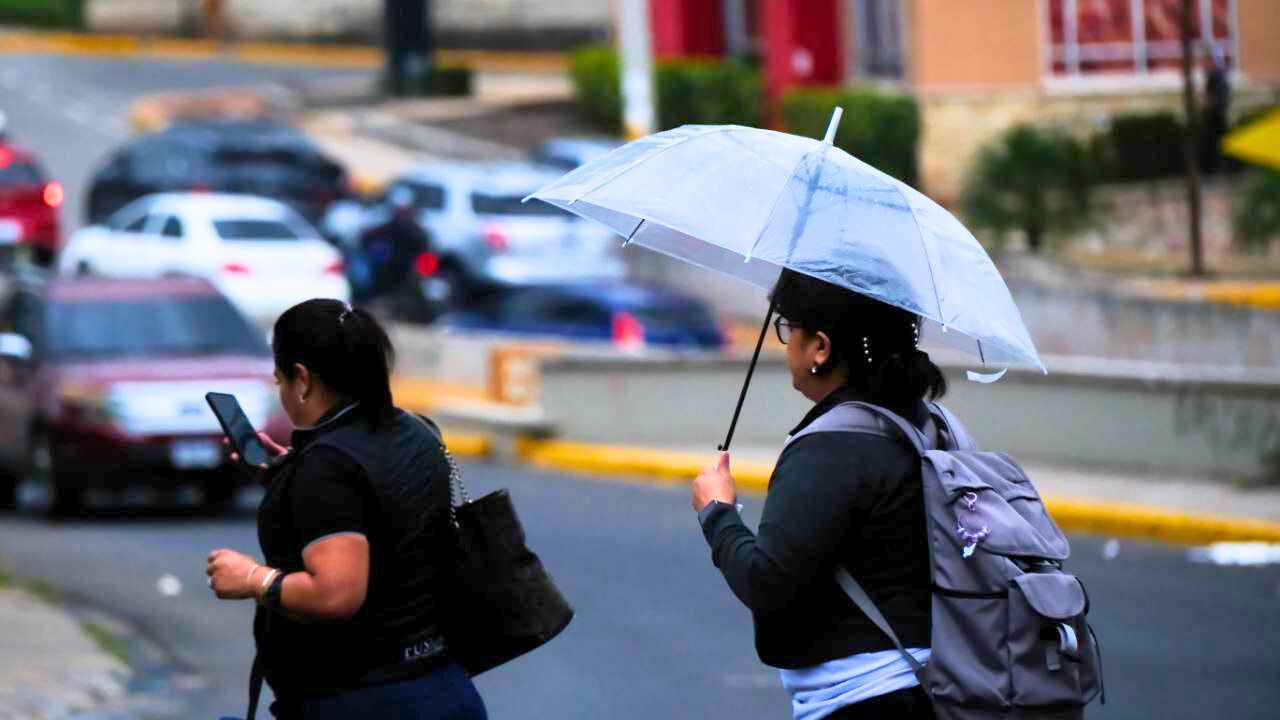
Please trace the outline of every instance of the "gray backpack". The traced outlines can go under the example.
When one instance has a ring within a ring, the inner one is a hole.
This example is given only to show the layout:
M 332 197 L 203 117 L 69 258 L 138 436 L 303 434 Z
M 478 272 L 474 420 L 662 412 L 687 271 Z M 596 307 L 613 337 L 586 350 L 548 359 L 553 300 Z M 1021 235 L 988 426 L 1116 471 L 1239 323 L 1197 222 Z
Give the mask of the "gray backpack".
M 907 653 L 889 624 L 865 591 L 842 566 L 836 569 L 836 580 L 856 605 L 891 639 L 915 671 L 940 720 L 975 720 L 983 718 L 1083 718 L 1084 707 L 1102 690 L 1101 660 L 1096 638 L 1086 619 L 1089 601 L 1080 581 L 1060 568 L 1070 554 L 1067 539 L 1046 512 L 1038 493 L 1021 468 L 1005 454 L 978 451 L 971 437 L 951 413 L 936 403 L 931 404 L 932 423 L 924 432 L 887 409 L 853 401 L 838 405 L 787 441 L 818 432 L 849 432 L 873 434 L 899 441 L 905 438 L 920 453 L 932 576 L 931 658 L 923 666 Z

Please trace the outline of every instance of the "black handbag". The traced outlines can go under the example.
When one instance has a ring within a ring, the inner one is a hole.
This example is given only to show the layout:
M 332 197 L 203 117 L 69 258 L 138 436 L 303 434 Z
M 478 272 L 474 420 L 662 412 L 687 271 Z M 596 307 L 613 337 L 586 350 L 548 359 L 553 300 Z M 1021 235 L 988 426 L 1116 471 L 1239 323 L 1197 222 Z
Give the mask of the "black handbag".
M 450 467 L 450 510 L 457 541 L 453 584 L 446 597 L 446 612 L 442 626 L 448 655 L 474 676 L 534 650 L 558 635 L 571 621 L 575 613 L 537 557 L 527 546 L 525 533 L 508 492 L 504 488 L 472 501 L 467 491 L 456 462 L 446 447 L 444 451 Z M 428 420 L 428 425 L 439 438 L 439 430 Z

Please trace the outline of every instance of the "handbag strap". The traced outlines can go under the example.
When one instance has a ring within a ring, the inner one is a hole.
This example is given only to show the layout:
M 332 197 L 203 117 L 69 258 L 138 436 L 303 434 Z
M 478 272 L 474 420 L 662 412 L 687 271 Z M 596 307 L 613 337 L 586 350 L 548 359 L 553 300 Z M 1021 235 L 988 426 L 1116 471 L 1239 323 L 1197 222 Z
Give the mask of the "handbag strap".
M 257 707 L 259 702 L 264 679 L 264 670 L 260 654 L 255 654 L 250 676 L 248 706 L 246 714 L 246 720 L 255 720 Z
M 409 414 L 422 423 L 441 445 L 442 450 L 450 468 L 450 514 L 451 520 L 456 527 L 456 509 L 461 506 L 473 502 L 462 478 L 462 474 L 457 462 L 445 444 L 442 431 L 435 422 L 423 415 L 416 413 Z
M 922 688 L 927 690 L 928 686 L 926 681 L 925 668 L 903 645 L 887 620 L 863 588 L 842 565 L 835 568 L 835 578 L 845 593 L 873 624 L 887 636 L 910 665 Z

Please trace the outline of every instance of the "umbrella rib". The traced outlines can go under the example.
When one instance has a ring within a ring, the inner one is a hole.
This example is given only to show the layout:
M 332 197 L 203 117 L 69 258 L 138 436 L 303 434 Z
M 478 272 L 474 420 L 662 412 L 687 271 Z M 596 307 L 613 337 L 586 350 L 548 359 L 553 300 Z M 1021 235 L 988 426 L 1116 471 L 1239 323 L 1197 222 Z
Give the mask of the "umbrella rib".
M 724 133 L 735 126 L 722 126 L 713 131 L 703 132 L 683 138 L 664 147 L 638 161 L 626 166 L 615 173 L 603 179 L 588 189 L 580 193 L 570 204 L 575 203 L 606 184 L 611 182 L 628 172 L 675 147 L 695 138 L 703 137 L 713 132 Z
M 912 206 L 910 199 L 896 183 L 890 183 L 891 187 L 901 196 L 909 211 L 910 216 L 917 230 L 917 235 L 921 242 L 930 276 L 931 283 L 934 291 L 938 312 L 938 321 L 945 330 L 947 324 L 944 317 L 941 302 L 941 298 L 938 288 L 931 255 L 923 237 L 915 212 L 911 210 Z
M 777 207 L 780 202 L 782 197 L 794 176 L 800 164 L 804 162 L 813 151 L 811 150 L 801 154 L 780 188 L 768 212 L 764 217 L 764 221 L 755 239 L 745 255 L 746 261 L 749 261 L 754 255 L 755 250 L 763 236 L 764 231 L 769 227 L 769 222 Z

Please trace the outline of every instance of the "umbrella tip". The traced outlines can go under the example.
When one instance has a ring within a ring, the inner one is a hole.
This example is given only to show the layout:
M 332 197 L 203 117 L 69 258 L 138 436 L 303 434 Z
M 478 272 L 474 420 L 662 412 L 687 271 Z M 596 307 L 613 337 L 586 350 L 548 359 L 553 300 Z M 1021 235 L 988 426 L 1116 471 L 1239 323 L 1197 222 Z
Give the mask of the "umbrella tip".
M 843 107 L 836 106 L 834 110 L 823 140 L 824 143 L 829 145 L 834 143 L 836 132 L 843 113 Z

